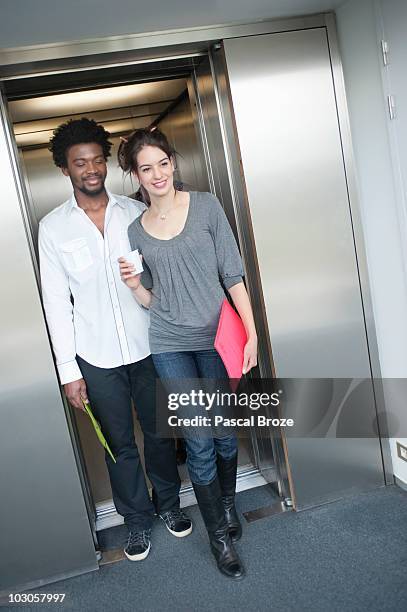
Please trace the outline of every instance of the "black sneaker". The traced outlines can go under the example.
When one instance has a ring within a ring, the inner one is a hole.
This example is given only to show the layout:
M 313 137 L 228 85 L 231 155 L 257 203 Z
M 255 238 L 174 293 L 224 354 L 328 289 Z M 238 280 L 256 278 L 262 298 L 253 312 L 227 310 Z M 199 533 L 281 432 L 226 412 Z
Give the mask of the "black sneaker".
M 179 538 L 187 536 L 192 532 L 192 522 L 185 514 L 181 509 L 175 509 L 159 514 L 160 517 L 164 522 L 169 532 L 176 537 L 180 537 Z
M 140 561 L 146 558 L 150 552 L 151 546 L 150 538 L 151 536 L 151 528 L 140 532 L 130 531 L 129 534 L 128 541 L 124 552 L 128 559 L 132 561 Z

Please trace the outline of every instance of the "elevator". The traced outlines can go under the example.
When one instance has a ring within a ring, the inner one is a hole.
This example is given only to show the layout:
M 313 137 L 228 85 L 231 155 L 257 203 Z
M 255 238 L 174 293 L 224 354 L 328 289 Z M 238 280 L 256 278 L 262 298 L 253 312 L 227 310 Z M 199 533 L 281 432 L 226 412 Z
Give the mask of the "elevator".
M 51 90 L 55 86 L 51 77 L 46 85 L 46 93 L 37 90 L 33 98 L 24 93 L 9 96 L 8 107 L 19 155 L 19 163 L 23 173 L 33 244 L 37 245 L 38 225 L 43 216 L 71 196 L 71 184 L 53 164 L 48 145 L 53 129 L 69 119 L 87 116 L 103 124 L 111 134 L 112 154 L 108 161 L 108 174 L 106 184 L 110 192 L 131 197 L 139 189 L 132 176 L 125 176 L 118 165 L 117 156 L 120 140 L 136 128 L 158 126 L 167 136 L 177 153 L 177 168 L 175 178 L 187 190 L 220 192 L 218 185 L 226 186 L 229 177 L 222 175 L 222 167 L 213 168 L 213 156 L 204 129 L 203 108 L 212 101 L 200 99 L 199 89 L 203 67 L 209 63 L 208 56 L 198 56 L 176 62 L 162 63 L 159 69 L 153 64 L 139 75 L 119 75 L 115 72 L 90 74 L 87 82 L 76 90 L 71 82 L 68 92 Z M 83 477 L 90 495 L 88 505 L 97 530 L 118 524 L 123 520 L 115 512 L 103 451 L 99 444 L 89 420 L 82 412 L 67 408 L 72 418 Z M 263 452 L 264 442 L 260 450 L 256 436 L 240 439 L 238 481 L 244 488 L 266 483 L 262 471 L 274 482 L 274 464 L 270 445 L 268 458 L 263 456 L 260 468 L 259 454 Z M 181 498 L 183 505 L 188 505 L 194 501 L 192 489 L 184 463 L 179 468 L 183 484 Z M 142 455 L 143 437 L 138 421 L 135 417 L 135 437 Z M 236 220 L 230 215 L 232 223 L 236 227 Z
M 9 234 L 20 223 L 19 242 L 24 241 L 25 275 L 30 275 L 31 298 L 19 294 L 19 309 L 26 299 L 36 300 L 30 323 L 31 336 L 41 326 L 42 381 L 36 391 L 53 388 L 44 414 L 39 410 L 24 427 L 44 427 L 54 408 L 60 423 L 50 423 L 62 437 L 74 477 L 77 522 L 65 517 L 74 530 L 79 521 L 87 536 L 86 564 L 73 558 L 53 574 L 80 573 L 98 567 L 94 551 L 98 530 L 121 522 L 115 511 L 101 449 L 85 416 L 69 408 L 60 392 L 40 306 L 36 244 L 39 219 L 70 196 L 70 184 L 53 165 L 47 144 L 54 128 L 68 119 L 87 116 L 103 124 L 112 135 L 113 149 L 106 185 L 111 192 L 132 196 L 138 185 L 123 176 L 116 163 L 116 152 L 121 138 L 137 127 L 157 125 L 166 133 L 178 154 L 177 179 L 188 189 L 210 191 L 220 199 L 238 241 L 244 263 L 245 280 L 254 310 L 259 340 L 259 365 L 255 377 L 295 378 L 298 382 L 298 401 L 295 407 L 297 418 L 322 418 L 346 385 L 341 411 L 362 400 L 370 419 L 377 419 L 378 397 L 372 381 L 379 373 L 363 241 L 353 180 L 350 135 L 334 25 L 330 16 L 323 15 L 226 31 L 201 40 L 179 40 L 170 47 L 165 39 L 160 47 L 117 52 L 105 48 L 99 57 L 53 59 L 37 66 L 7 68 L 2 71 L 2 158 L 9 185 Z M 238 490 L 265 485 L 272 486 L 284 507 L 298 510 L 343 496 L 350 491 L 382 486 L 388 478 L 387 451 L 380 437 L 365 440 L 324 438 L 319 431 L 317 439 L 287 438 L 284 432 L 270 429 L 265 436 L 255 430 L 239 442 Z M 49 546 L 48 565 L 35 574 L 26 566 L 19 582 L 11 569 L 5 575 L 5 584 L 27 584 L 51 575 L 55 556 Z M 181 466 L 183 506 L 194 502 L 186 471 Z M 7 331 L 11 346 L 17 323 L 10 300 Z M 311 379 L 323 379 L 322 392 L 315 396 L 307 391 Z M 2 271 L 11 293 L 14 281 L 8 264 Z M 19 421 L 10 422 L 3 435 L 11 436 Z M 36 460 L 49 458 L 45 441 Z M 15 467 L 21 479 L 26 473 L 19 458 Z M 141 450 L 142 437 L 135 419 L 135 435 Z M 363 394 L 358 386 L 344 381 L 363 380 Z M 59 499 L 63 511 L 65 493 L 62 486 Z M 24 407 L 28 395 L 16 400 Z M 73 542 L 84 534 L 72 534 Z M 43 486 L 44 506 L 47 486 Z

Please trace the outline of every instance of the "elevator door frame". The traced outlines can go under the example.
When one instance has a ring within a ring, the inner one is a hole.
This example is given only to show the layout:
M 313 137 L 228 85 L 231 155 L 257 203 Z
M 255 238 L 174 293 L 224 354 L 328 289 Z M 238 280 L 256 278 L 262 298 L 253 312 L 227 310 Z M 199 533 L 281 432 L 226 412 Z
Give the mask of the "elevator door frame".
M 243 232 L 237 230 L 235 216 L 235 202 L 231 202 L 232 194 L 231 176 L 227 169 L 228 163 L 226 150 L 214 150 L 215 142 L 209 140 L 207 134 L 208 124 L 205 130 L 204 112 L 205 104 L 198 92 L 196 68 L 193 68 L 188 82 L 188 86 L 192 107 L 196 102 L 195 119 L 200 144 L 204 151 L 211 190 L 223 201 L 223 194 L 228 190 L 229 200 L 227 212 L 237 238 L 242 236 Z M 64 400 L 65 407 L 70 427 L 72 440 L 88 510 L 89 517 L 93 532 L 117 524 L 121 521 L 116 512 L 112 501 L 94 502 L 78 432 L 78 427 L 69 408 Z M 264 449 L 266 445 L 264 441 L 252 435 L 251 440 L 253 467 L 243 467 L 238 470 L 238 482 L 245 488 L 257 486 L 265 481 L 274 483 L 278 492 L 285 491 L 285 498 L 289 497 L 288 489 L 284 488 L 279 477 L 280 471 L 275 464 L 274 453 L 268 448 L 267 455 Z M 32 235 L 34 227 L 38 222 L 33 211 L 33 203 L 30 195 L 25 168 L 17 149 L 16 158 L 20 175 L 20 180 L 26 206 L 26 220 L 29 226 L 33 260 L 39 286 L 40 286 L 37 250 Z M 185 504 L 188 505 L 194 501 L 192 487 L 189 483 L 182 487 L 181 492 Z M 209 54 L 202 53 L 202 59 L 207 60 L 211 71 L 210 77 L 213 81 L 214 97 L 218 95 L 213 68 L 212 60 Z M 219 162 L 219 153 L 225 157 L 224 169 L 220 171 L 216 167 L 216 178 L 214 181 L 215 169 L 215 156 Z M 266 322 L 258 322 L 258 327 L 262 338 L 268 337 Z M 259 361 L 265 364 L 270 357 L 263 352 Z M 17 148 L 10 123 L 9 131 Z M 262 470 L 267 470 L 266 478 L 262 479 Z M 168 58 L 163 57 L 159 60 L 163 62 Z M 219 122 L 222 123 L 222 117 L 219 115 Z M 216 112 L 221 110 L 218 105 Z M 259 452 L 259 442 L 262 446 Z M 133 83 L 137 83 L 136 77 Z
M 16 79 L 38 76 L 51 73 L 67 73 L 90 69 L 100 69 L 107 66 L 134 65 L 138 63 L 155 62 L 177 57 L 188 57 L 198 54 L 208 53 L 210 49 L 224 39 L 237 37 L 322 27 L 326 29 L 332 64 L 332 74 L 335 91 L 344 162 L 346 171 L 355 242 L 357 249 L 361 291 L 364 307 L 373 378 L 380 381 L 380 368 L 367 269 L 366 254 L 356 188 L 348 115 L 340 56 L 339 52 L 334 15 L 330 13 L 290 19 L 208 28 L 193 28 L 189 30 L 156 33 L 153 37 L 149 35 L 138 35 L 124 38 L 106 39 L 102 41 L 78 45 L 74 43 L 53 45 L 51 49 L 39 46 L 29 49 L 18 49 L 0 54 L 0 77 L 5 82 Z M 392 473 L 390 451 L 384 440 L 383 451 L 383 459 L 386 481 L 390 482 Z M 285 491 L 289 490 L 289 466 L 283 438 L 281 459 L 285 459 L 284 467 Z M 377 390 L 378 411 L 386 409 L 379 384 Z M 240 210 L 238 214 L 246 214 Z M 76 66 L 79 60 L 80 68 Z

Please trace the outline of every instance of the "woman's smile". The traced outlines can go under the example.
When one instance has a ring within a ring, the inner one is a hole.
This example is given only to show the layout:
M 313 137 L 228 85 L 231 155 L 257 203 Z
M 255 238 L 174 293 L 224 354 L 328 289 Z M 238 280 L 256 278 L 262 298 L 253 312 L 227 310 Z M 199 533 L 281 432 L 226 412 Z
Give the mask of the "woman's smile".
M 152 183 L 153 186 L 158 189 L 162 189 L 162 188 L 166 187 L 167 183 L 167 179 L 166 178 Z

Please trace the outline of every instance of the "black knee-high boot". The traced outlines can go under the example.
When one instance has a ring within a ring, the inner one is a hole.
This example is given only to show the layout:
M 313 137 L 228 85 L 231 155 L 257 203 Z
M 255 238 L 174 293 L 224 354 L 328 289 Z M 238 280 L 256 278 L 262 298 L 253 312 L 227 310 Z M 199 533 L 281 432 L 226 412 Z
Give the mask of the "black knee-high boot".
M 227 521 L 229 532 L 232 542 L 236 542 L 241 538 L 242 532 L 242 527 L 236 511 L 235 504 L 236 477 L 237 471 L 237 453 L 233 459 L 224 459 L 218 453 L 217 458 L 217 464 L 218 474 L 222 495 L 222 500 L 224 508 L 226 521 Z
M 244 575 L 244 569 L 228 533 L 228 526 L 225 519 L 224 509 L 222 501 L 222 495 L 218 477 L 216 477 L 210 484 L 202 485 L 192 483 L 200 510 L 209 536 L 211 550 L 215 557 L 219 570 L 225 575 L 234 579 L 241 579 Z

